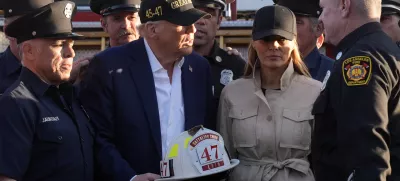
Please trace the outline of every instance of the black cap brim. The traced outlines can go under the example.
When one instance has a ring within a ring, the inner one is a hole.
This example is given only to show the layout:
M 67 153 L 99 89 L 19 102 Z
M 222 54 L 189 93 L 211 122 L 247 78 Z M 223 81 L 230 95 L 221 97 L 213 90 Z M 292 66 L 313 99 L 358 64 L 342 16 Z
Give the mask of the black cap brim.
M 139 12 L 139 8 L 131 7 L 126 7 L 122 8 L 118 8 L 108 12 L 101 14 L 103 16 L 107 16 L 113 14 L 115 14 L 123 12 L 130 12 L 134 13 Z
M 277 29 L 273 29 L 269 30 L 260 32 L 257 32 L 252 35 L 254 41 L 264 39 L 265 37 L 272 36 L 280 36 L 288 40 L 292 40 L 296 37 L 295 36 L 294 34 L 283 30 Z
M 67 39 L 80 40 L 85 38 L 84 36 L 79 34 L 73 33 L 60 33 L 56 34 L 49 35 L 39 36 L 35 38 L 54 39 Z M 19 44 L 25 41 L 29 40 L 34 39 L 33 37 L 22 37 L 18 39 L 17 38 L 17 43 Z
M 195 8 L 190 8 L 192 9 L 186 10 L 187 11 L 171 14 L 170 16 L 166 17 L 166 21 L 167 21 L 174 24 L 184 26 L 189 26 L 193 24 L 199 20 L 201 18 L 211 18 L 211 15 L 205 12 Z
M 399 13 L 391 9 L 382 9 L 381 15 L 393 15 L 397 13 Z

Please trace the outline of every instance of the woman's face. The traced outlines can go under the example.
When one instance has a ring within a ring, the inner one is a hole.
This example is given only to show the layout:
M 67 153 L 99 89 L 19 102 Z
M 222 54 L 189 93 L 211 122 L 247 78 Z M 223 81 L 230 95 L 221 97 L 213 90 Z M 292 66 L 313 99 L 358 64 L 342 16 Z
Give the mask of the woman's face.
M 270 36 L 261 40 L 257 40 L 252 43 L 252 45 L 257 53 L 257 55 L 259 59 L 261 67 L 272 69 L 286 68 L 290 61 L 290 56 L 294 48 L 295 44 L 293 41 L 287 40 L 279 36 Z

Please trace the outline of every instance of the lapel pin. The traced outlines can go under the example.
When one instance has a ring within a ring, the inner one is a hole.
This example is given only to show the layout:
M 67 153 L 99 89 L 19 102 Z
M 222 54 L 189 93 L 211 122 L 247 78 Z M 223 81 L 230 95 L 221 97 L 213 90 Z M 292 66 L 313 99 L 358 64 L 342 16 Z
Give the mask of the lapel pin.
M 189 71 L 192 72 L 193 72 L 193 70 L 191 66 L 189 64 Z

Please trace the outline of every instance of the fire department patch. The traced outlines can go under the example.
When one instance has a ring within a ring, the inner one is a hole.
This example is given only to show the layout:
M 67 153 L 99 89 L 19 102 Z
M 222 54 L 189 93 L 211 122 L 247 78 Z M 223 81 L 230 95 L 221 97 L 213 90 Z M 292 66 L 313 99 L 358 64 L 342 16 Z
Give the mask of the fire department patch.
M 342 71 L 344 79 L 348 87 L 349 86 L 356 86 L 367 85 L 370 79 L 372 70 L 371 58 L 367 56 L 354 56 L 356 57 L 351 57 L 343 61 L 342 66 Z

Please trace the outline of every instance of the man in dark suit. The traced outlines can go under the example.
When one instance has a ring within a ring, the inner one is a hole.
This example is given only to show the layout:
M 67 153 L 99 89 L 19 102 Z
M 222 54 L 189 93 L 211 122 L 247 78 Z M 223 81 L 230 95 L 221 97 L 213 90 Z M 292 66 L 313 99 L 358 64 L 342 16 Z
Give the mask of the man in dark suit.
M 195 9 L 190 1 L 144 0 L 141 4 L 139 14 L 142 24 L 139 28 L 142 38 L 125 45 L 110 48 L 95 56 L 89 66 L 87 75 L 81 89 L 81 99 L 89 114 L 97 131 L 96 139 L 98 147 L 97 159 L 107 180 L 122 181 L 132 181 L 153 180 L 160 177 L 152 173 L 160 173 L 160 163 L 171 140 L 182 132 L 196 125 L 202 124 L 206 126 L 215 124 L 210 118 L 212 105 L 212 89 L 210 73 L 210 68 L 206 59 L 192 52 L 194 34 L 196 30 L 193 24 L 199 19 L 209 15 L 202 11 Z

